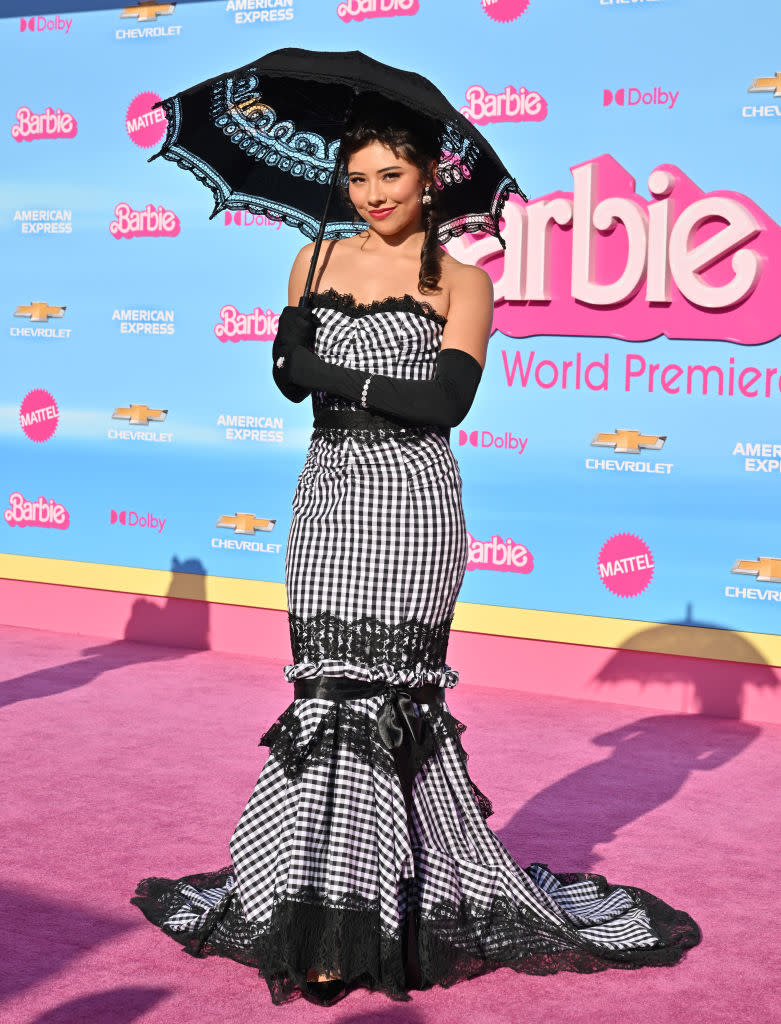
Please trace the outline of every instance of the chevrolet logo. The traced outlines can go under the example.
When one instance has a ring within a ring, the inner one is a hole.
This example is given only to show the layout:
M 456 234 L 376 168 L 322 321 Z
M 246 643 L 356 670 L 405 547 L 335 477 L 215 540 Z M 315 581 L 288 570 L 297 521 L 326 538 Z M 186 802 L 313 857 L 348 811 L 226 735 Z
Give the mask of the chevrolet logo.
M 125 18 L 136 17 L 139 22 L 155 21 L 158 15 L 170 15 L 174 13 L 176 3 L 158 3 L 153 0 L 141 0 L 136 4 L 125 7 L 121 12 L 120 17 Z
M 19 305 L 13 315 L 22 317 L 25 316 L 29 317 L 31 322 L 47 322 L 50 317 L 58 317 L 60 318 L 64 316 L 65 306 L 51 306 L 44 302 L 32 302 L 28 305 Z
M 236 534 L 250 535 L 254 535 L 256 531 L 270 532 L 274 527 L 276 520 L 272 519 L 257 518 L 253 514 L 245 513 L 238 513 L 234 515 L 224 515 L 220 516 L 217 522 L 217 527 L 232 528 Z
M 756 560 L 736 560 L 731 570 L 732 573 L 750 575 L 755 576 L 758 582 L 781 583 L 781 558 L 760 557 Z
M 660 450 L 667 439 L 667 435 L 643 435 L 637 430 L 618 429 L 613 433 L 596 433 L 590 445 L 601 447 L 612 447 L 616 453 L 639 453 L 642 448 L 656 450 Z
M 775 97 L 781 97 L 781 72 L 777 72 L 773 77 L 759 77 L 754 79 L 749 87 L 748 92 L 773 92 Z
M 165 420 L 167 415 L 168 410 L 154 409 L 142 404 L 132 404 L 128 407 L 118 407 L 113 411 L 112 419 L 128 419 L 131 425 L 148 425 L 150 420 L 161 422 Z

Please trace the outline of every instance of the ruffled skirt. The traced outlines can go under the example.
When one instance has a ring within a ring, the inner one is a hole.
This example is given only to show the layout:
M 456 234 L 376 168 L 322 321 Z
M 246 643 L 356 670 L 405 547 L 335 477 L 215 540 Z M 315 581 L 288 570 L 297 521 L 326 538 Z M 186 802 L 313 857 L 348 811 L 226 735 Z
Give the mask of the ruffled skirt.
M 410 989 L 449 985 L 500 967 L 539 974 L 565 970 L 589 971 L 675 963 L 700 937 L 695 921 L 639 888 L 612 885 L 597 874 L 555 874 L 540 862 L 521 869 L 486 823 L 491 803 L 471 782 L 461 738 L 464 726 L 451 715 L 445 699 L 414 700 L 417 686 L 435 686 L 446 695 L 459 675 L 445 663 L 451 619 L 466 567 L 467 549 L 459 469 L 446 440 L 435 433 L 410 429 L 385 435 L 316 430 L 295 494 L 285 563 L 294 664 L 284 669 L 292 685 L 343 680 L 385 692 L 341 702 L 309 696 L 294 700 L 260 740 L 271 750 L 230 843 L 231 864 L 219 870 L 178 879 L 145 878 L 134 900 L 148 918 L 195 956 L 222 955 L 257 968 L 277 1004 L 303 995 L 327 1005 L 358 985 L 404 1001 Z M 402 720 L 403 745 L 389 745 L 383 710 L 404 691 L 414 727 Z M 306 982 L 309 970 L 338 976 L 344 987 L 333 995 Z
M 501 967 L 537 974 L 568 970 L 585 972 L 675 963 L 701 937 L 695 921 L 640 888 L 612 885 L 598 874 L 556 874 L 539 862 L 522 869 L 486 824 L 492 805 L 470 780 L 461 735 L 465 727 L 450 714 L 445 701 L 414 705 L 430 736 L 429 750 L 417 754 L 409 808 L 405 802 L 395 753 L 388 750 L 378 734 L 377 719 L 383 696 L 343 703 L 312 699 L 294 700 L 262 738 L 271 751 L 230 843 L 231 864 L 217 871 L 173 880 L 149 877 L 140 883 L 134 901 L 148 918 L 195 956 L 222 955 L 255 967 L 268 984 L 272 1000 L 279 1004 L 302 995 L 329 1005 L 356 987 L 381 991 L 396 1000 L 409 999 L 409 990 L 450 985 Z M 313 995 L 306 973 L 313 968 L 339 977 L 345 985 L 334 998 Z

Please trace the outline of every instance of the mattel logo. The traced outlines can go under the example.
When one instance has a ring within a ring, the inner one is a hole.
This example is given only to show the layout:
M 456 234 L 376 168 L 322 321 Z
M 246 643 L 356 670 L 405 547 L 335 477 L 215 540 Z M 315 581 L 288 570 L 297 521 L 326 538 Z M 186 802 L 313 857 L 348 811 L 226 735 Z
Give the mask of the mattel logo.
M 513 435 L 506 431 L 504 435 L 496 435 L 488 430 L 473 430 L 469 432 L 459 429 L 458 445 L 462 446 L 468 443 L 475 447 L 482 448 L 497 448 L 523 453 L 529 439 Z
M 634 597 L 643 592 L 648 586 L 653 576 L 655 565 L 651 551 L 642 538 L 630 533 L 618 533 L 603 544 L 597 560 L 599 578 L 608 590 L 619 597 Z
M 608 106 L 612 103 L 621 106 L 654 105 L 664 106 L 671 110 L 674 106 L 679 95 L 679 90 L 675 92 L 665 90 L 660 87 L 654 87 L 651 91 L 645 92 L 637 88 L 620 88 L 614 92 L 609 89 L 603 89 L 603 106 Z
M 510 537 L 505 540 L 495 534 L 490 541 L 481 541 L 474 538 L 471 533 L 467 532 L 468 552 L 467 570 L 481 569 L 486 570 L 509 571 L 527 574 L 533 570 L 534 564 L 533 556 L 525 546 L 514 542 Z
M 113 525 L 118 523 L 124 526 L 150 528 L 161 534 L 167 519 L 159 519 L 152 514 L 142 515 L 136 512 L 123 510 L 119 513 L 112 509 L 110 512 L 110 523 Z
M 43 16 L 32 16 L 20 19 L 20 31 L 40 31 L 64 31 L 66 35 L 69 32 L 73 19 L 64 18 L 58 15 L 54 18 L 48 19 Z
M 30 526 L 64 530 L 69 527 L 70 520 L 68 510 L 62 505 L 52 500 L 41 496 L 36 500 L 28 500 L 19 492 L 14 492 L 9 497 L 9 506 L 4 512 L 4 519 L 8 525 L 24 527 Z
M 155 107 L 157 103 L 161 102 L 161 98 L 154 92 L 142 92 L 135 96 L 129 105 L 126 114 L 126 130 L 129 137 L 136 145 L 145 148 L 151 147 L 158 143 L 166 132 L 167 120 L 163 106 Z
M 530 0 L 481 0 L 481 4 L 484 11 L 492 20 L 502 23 L 506 23 L 515 20 L 525 12 L 529 5 Z

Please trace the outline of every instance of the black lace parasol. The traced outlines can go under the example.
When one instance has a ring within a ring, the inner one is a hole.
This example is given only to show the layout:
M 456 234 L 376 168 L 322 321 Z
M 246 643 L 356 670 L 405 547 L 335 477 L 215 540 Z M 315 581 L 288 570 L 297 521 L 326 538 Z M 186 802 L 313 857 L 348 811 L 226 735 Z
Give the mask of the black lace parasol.
M 309 239 L 336 238 L 348 237 L 366 228 L 364 222 L 353 220 L 354 211 L 337 188 L 334 170 L 339 160 L 339 140 L 347 116 L 357 99 L 368 105 L 377 97 L 400 104 L 435 121 L 441 141 L 441 153 L 434 181 L 438 191 L 439 241 L 443 243 L 466 232 L 485 232 L 497 237 L 504 248 L 498 224 L 505 201 L 511 192 L 527 198 L 482 134 L 422 75 L 388 66 L 358 51 L 326 52 L 286 48 L 272 52 L 243 67 L 205 81 L 159 102 L 167 116 L 167 135 L 160 150 L 150 160 L 162 156 L 189 170 L 212 190 L 215 202 L 211 218 L 226 210 L 243 210 L 277 219 L 300 229 Z

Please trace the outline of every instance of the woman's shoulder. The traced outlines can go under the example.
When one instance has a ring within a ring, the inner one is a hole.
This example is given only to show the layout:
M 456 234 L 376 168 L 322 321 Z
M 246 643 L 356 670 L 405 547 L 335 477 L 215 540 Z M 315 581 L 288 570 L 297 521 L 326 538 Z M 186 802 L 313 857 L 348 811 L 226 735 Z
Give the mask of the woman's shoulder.
M 479 301 L 484 298 L 493 297 L 493 281 L 487 272 L 481 268 L 474 265 L 461 262 L 445 252 L 442 257 L 441 270 L 441 282 L 447 289 L 451 302 L 454 295 Z

